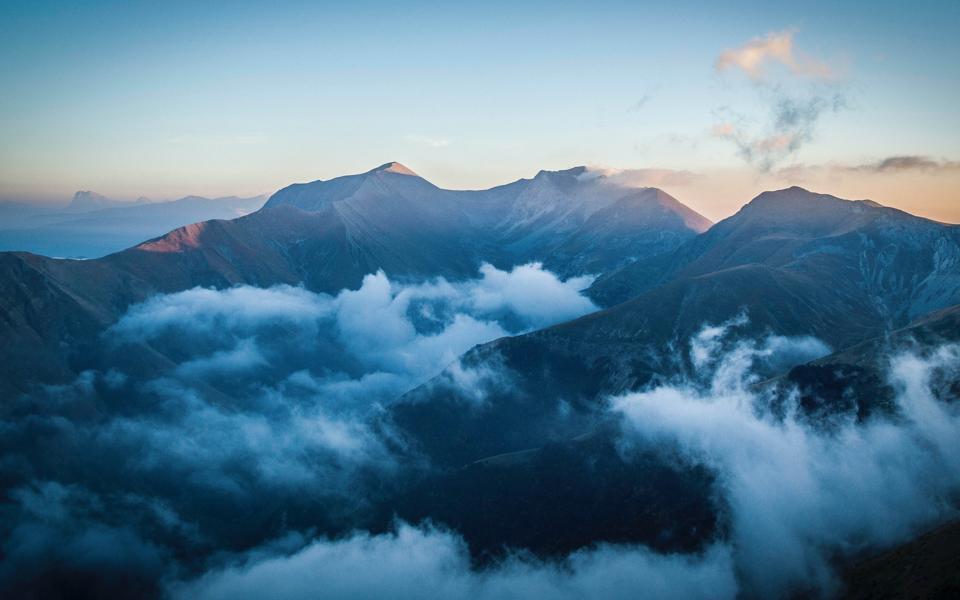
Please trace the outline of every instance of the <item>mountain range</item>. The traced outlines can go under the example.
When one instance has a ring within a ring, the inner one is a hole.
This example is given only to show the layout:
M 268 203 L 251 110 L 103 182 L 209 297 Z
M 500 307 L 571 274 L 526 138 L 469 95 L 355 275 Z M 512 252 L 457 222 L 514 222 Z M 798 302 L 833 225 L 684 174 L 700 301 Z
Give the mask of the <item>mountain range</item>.
M 464 360 L 477 369 L 488 363 L 508 371 L 522 394 L 511 393 L 500 403 L 491 403 L 488 415 L 465 415 L 449 409 L 464 400 L 442 385 L 436 398 L 420 399 L 396 407 L 404 420 L 431 444 L 439 441 L 430 431 L 475 429 L 478 436 L 497 436 L 503 429 L 494 425 L 520 409 L 529 411 L 522 420 L 535 430 L 536 420 L 555 415 L 559 402 L 591 413 L 598 398 L 637 389 L 694 369 L 690 362 L 663 348 L 676 348 L 695 335 L 704 323 L 722 323 L 743 314 L 748 318 L 747 330 L 754 335 L 815 336 L 837 351 L 885 335 L 929 313 L 960 303 L 960 227 L 923 219 L 867 201 L 848 201 L 795 188 L 761 194 L 737 213 L 675 248 L 605 272 L 587 292 L 601 304 L 614 306 L 573 321 L 519 336 L 500 339 L 470 351 Z M 444 455 L 462 462 L 517 449 L 507 440 L 497 440 L 470 456 L 444 447 Z M 552 439 L 557 423 L 544 426 L 540 435 L 520 433 L 532 446 Z M 412 392 L 411 397 L 434 394 L 429 386 Z M 549 400 L 549 406 L 532 406 L 527 398 Z M 474 449 L 480 440 L 472 438 L 462 443 Z
M 690 350 L 693 339 L 708 344 L 729 329 L 748 339 L 794 346 L 794 353 L 760 353 L 759 373 L 744 389 L 771 397 L 775 407 L 796 399 L 801 420 L 825 432 L 840 422 L 868 423 L 873 417 L 897 418 L 896 389 L 885 370 L 894 353 L 909 350 L 929 359 L 941 345 L 960 343 L 960 226 L 932 221 L 866 200 L 847 200 L 794 187 L 762 193 L 716 225 L 659 189 L 630 187 L 587 167 L 550 171 L 486 190 L 445 190 L 392 161 L 368 172 L 284 187 L 249 215 L 195 222 L 97 259 L 67 261 L 25 252 L 0 252 L 0 392 L 8 401 L 1 414 L 11 420 L 24 408 L 12 400 L 68 387 L 88 373 L 122 366 L 126 376 L 148 373 L 154 383 L 173 373 L 189 380 L 186 355 L 176 336 L 117 346 L 117 323 L 143 302 L 199 287 L 225 290 L 289 285 L 324 298 L 363 291 L 377 272 L 399 285 L 458 285 L 475 277 L 484 264 L 503 270 L 533 262 L 565 279 L 588 275 L 584 291 L 598 309 L 577 319 L 480 344 L 390 402 L 376 407 L 363 423 L 396 462 L 401 477 L 362 472 L 362 501 L 340 503 L 335 494 L 292 500 L 281 521 L 335 536 L 354 530 L 388 533 L 397 520 L 445 527 L 462 534 L 474 563 L 489 567 L 518 550 L 548 560 L 602 544 L 643 544 L 657 551 L 701 554 L 729 532 L 731 507 L 718 500 L 727 482 L 708 464 L 690 464 L 656 445 L 642 446 L 635 456 L 625 451 L 623 419 L 611 413 L 611 398 L 702 380 L 703 359 Z M 268 518 L 247 504 L 224 508 L 236 522 L 254 519 L 244 531 L 225 533 L 212 526 L 233 552 L 278 536 Z M 249 391 L 242 370 L 228 377 L 204 380 L 180 397 L 202 395 L 231 408 Z M 84 212 L 89 231 L 137 210 L 147 221 L 160 204 Z M 934 378 L 939 397 L 950 403 L 960 396 L 960 376 L 943 368 Z M 107 412 L 108 401 L 71 404 L 69 418 L 85 419 Z M 285 365 L 283 385 L 317 386 L 310 376 Z M 119 382 L 154 410 L 156 392 Z M 412 304 L 402 310 L 426 320 L 434 317 L 431 306 Z M 296 327 L 278 322 L 272 335 L 296 337 Z M 218 360 L 243 360 L 241 344 L 236 353 L 213 353 Z M 83 196 L 80 205 L 100 200 Z
M 291 186 L 275 193 L 261 210 L 238 219 L 206 221 L 185 226 L 117 253 L 96 260 L 64 261 L 21 252 L 0 254 L 0 264 L 8 288 L 0 297 L 6 316 L 1 334 L 15 342 L 4 357 L 5 373 L 41 368 L 46 374 L 70 377 L 70 354 L 61 350 L 111 324 L 132 304 L 158 293 L 170 293 L 198 286 L 223 288 L 239 284 L 262 286 L 292 284 L 327 293 L 356 288 L 366 274 L 382 270 L 396 279 L 444 276 L 453 280 L 473 276 L 484 262 L 504 267 L 536 260 L 561 274 L 605 272 L 634 260 L 672 250 L 708 227 L 710 222 L 660 190 L 624 188 L 601 177 L 585 177 L 586 168 L 539 173 L 536 177 L 480 192 L 444 191 L 393 162 L 363 174 Z M 24 378 L 7 375 L 2 379 L 9 384 Z
M 101 259 L 82 261 L 58 260 L 21 252 L 0 253 L 4 286 L 0 298 L 5 317 L 0 333 L 10 341 L 2 360 L 5 386 L 17 388 L 28 371 L 61 380 L 73 377 L 71 350 L 114 322 L 129 306 L 158 293 L 170 293 L 195 287 L 290 284 L 325 293 L 357 288 L 365 275 L 382 269 L 391 278 L 414 280 L 440 276 L 455 280 L 473 276 L 482 262 L 504 267 L 535 261 L 562 275 L 590 273 L 598 277 L 587 292 L 605 310 L 540 331 L 496 341 L 472 351 L 465 359 L 472 363 L 507 360 L 505 366 L 522 374 L 537 373 L 532 390 L 559 385 L 574 395 L 624 392 L 687 367 L 658 350 L 691 337 L 704 322 L 719 323 L 746 311 L 751 332 L 815 336 L 839 350 L 904 326 L 925 314 L 960 303 L 960 227 L 931 221 L 867 201 L 848 201 L 795 187 L 759 195 L 734 215 L 712 226 L 709 221 L 657 188 L 626 188 L 583 167 L 549 173 L 482 191 L 441 190 L 399 163 L 388 163 L 366 173 L 288 186 L 272 195 L 261 210 L 240 218 L 194 223 Z

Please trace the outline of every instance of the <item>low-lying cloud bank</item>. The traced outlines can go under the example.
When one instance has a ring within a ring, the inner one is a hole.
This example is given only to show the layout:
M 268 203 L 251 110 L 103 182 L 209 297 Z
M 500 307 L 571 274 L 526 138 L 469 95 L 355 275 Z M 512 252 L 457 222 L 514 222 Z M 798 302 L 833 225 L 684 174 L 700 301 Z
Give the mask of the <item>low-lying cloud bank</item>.
M 223 493 L 245 503 L 267 490 L 282 495 L 307 491 L 331 495 L 347 493 L 359 464 L 383 474 L 393 467 L 381 437 L 370 429 L 370 417 L 411 388 L 440 372 L 471 346 L 581 315 L 597 308 L 580 293 L 593 279 L 587 276 L 563 281 L 534 263 L 504 271 L 484 264 L 478 279 L 453 283 L 441 279 L 419 284 L 396 284 L 381 272 L 366 276 L 360 288 L 329 296 L 286 285 L 266 289 L 239 287 L 220 291 L 200 288 L 154 298 L 134 307 L 105 334 L 98 368 L 84 371 L 72 385 L 46 386 L 14 402 L 0 428 L 0 446 L 5 451 L 1 474 L 15 486 L 31 481 L 57 481 L 65 470 L 64 482 L 87 487 L 92 480 L 108 491 L 126 488 L 119 472 L 146 478 L 142 484 L 160 494 L 177 484 L 198 493 Z M 459 369 L 463 386 L 475 381 L 479 374 Z
M 934 376 L 958 377 L 960 346 L 946 345 L 925 355 L 901 354 L 890 358 L 890 379 L 897 393 L 898 415 L 857 424 L 852 417 L 838 427 L 823 427 L 801 416 L 794 396 L 773 410 L 773 388 L 758 386 L 763 372 L 823 355 L 829 349 L 813 338 L 772 336 L 759 340 L 738 339 L 737 332 L 746 321 L 741 317 L 719 326 L 706 327 L 690 342 L 690 357 L 699 375 L 675 383 L 611 399 L 610 410 L 621 417 L 623 455 L 659 448 L 666 460 L 706 466 L 720 475 L 721 504 L 727 513 L 728 535 L 697 555 L 660 554 L 641 547 L 602 545 L 575 553 L 558 562 L 541 562 L 515 554 L 484 570 L 472 570 L 464 543 L 454 532 L 399 523 L 393 534 L 355 533 L 339 539 L 318 538 L 284 550 L 262 549 L 232 558 L 198 578 L 167 583 L 173 597 L 236 598 L 263 596 L 290 599 L 314 598 L 320 589 L 329 598 L 387 597 L 506 598 L 700 598 L 783 597 L 799 591 L 828 596 L 839 589 L 834 561 L 907 540 L 927 527 L 957 514 L 956 494 L 960 493 L 960 411 L 935 399 L 930 381 Z
M 953 380 L 960 376 L 960 345 L 943 346 L 925 358 L 908 354 L 891 357 L 889 372 L 900 412 L 895 419 L 877 419 L 857 425 L 852 417 L 839 429 L 819 427 L 799 417 L 794 396 L 783 419 L 771 405 L 772 398 L 755 387 L 759 380 L 753 368 L 779 352 L 810 351 L 812 340 L 780 338 L 775 344 L 740 341 L 721 350 L 720 340 L 730 335 L 737 322 L 706 330 L 692 342 L 693 361 L 713 375 L 705 381 L 690 381 L 615 398 L 612 409 L 624 416 L 627 448 L 637 444 L 665 445 L 677 450 L 684 461 L 706 465 L 719 474 L 731 526 L 729 548 L 734 566 L 747 593 L 772 598 L 807 586 L 824 595 L 835 591 L 837 583 L 831 562 L 837 558 L 848 558 L 862 551 L 903 541 L 943 519 L 957 515 L 957 495 L 960 491 L 960 407 L 940 403 L 931 393 L 931 376 L 948 371 Z
M 732 598 L 737 590 L 727 549 L 714 546 L 702 556 L 660 555 L 641 548 L 630 549 L 605 546 L 572 554 L 562 563 L 543 563 L 515 557 L 488 571 L 472 571 L 464 542 L 451 532 L 400 525 L 395 533 L 376 536 L 361 533 L 342 540 L 316 540 L 291 555 L 254 556 L 241 559 L 240 564 L 212 572 L 193 582 L 171 585 L 173 598 L 220 599 L 273 598 L 279 600 L 296 600 L 320 597 L 332 599 L 379 598 L 409 599 L 448 598 L 500 599 L 505 598 L 605 599 L 628 598 Z
M 441 279 L 418 284 L 400 284 L 390 281 L 382 271 L 365 277 L 359 290 L 345 290 L 335 297 L 285 285 L 264 289 L 244 286 L 221 291 L 200 288 L 158 297 L 132 308 L 108 333 L 112 344 L 147 343 L 178 360 L 172 375 L 183 380 L 216 383 L 222 375 L 252 380 L 259 388 L 274 381 L 283 390 L 303 388 L 343 408 L 351 402 L 365 408 L 376 402 L 387 402 L 439 372 L 474 345 L 571 319 L 598 309 L 582 292 L 594 280 L 588 276 L 561 280 L 535 262 L 504 271 L 487 264 L 481 267 L 479 279 L 454 283 Z
M 78 578 L 114 597 L 155 593 L 161 576 L 181 567 L 196 568 L 207 556 L 234 553 L 293 532 L 349 530 L 374 499 L 374 491 L 390 482 L 400 470 L 387 446 L 389 432 L 372 428 L 372 417 L 405 391 L 440 372 L 473 345 L 581 315 L 597 308 L 580 292 L 592 282 L 591 276 L 561 280 L 535 263 L 504 271 L 484 264 L 477 279 L 457 283 L 441 280 L 399 285 L 381 272 L 367 276 L 360 288 L 329 296 L 286 285 L 270 288 L 195 289 L 156 297 L 129 310 L 85 359 L 93 366 L 68 385 L 39 386 L 34 393 L 10 400 L 0 418 L 0 476 L 4 505 L 0 517 L 0 592 L 49 595 Z M 462 370 L 464 383 L 476 375 Z
M 397 284 L 382 274 L 368 275 L 360 289 L 326 297 L 297 288 L 194 290 L 156 298 L 132 309 L 107 335 L 101 361 L 70 385 L 48 386 L 12 402 L 0 419 L 0 477 L 4 492 L 0 523 L 0 590 L 11 596 L 50 596 L 76 584 L 110 597 L 282 598 L 433 597 L 458 598 L 694 598 L 779 597 L 803 589 L 826 595 L 837 588 L 834 560 L 902 541 L 939 521 L 956 515 L 960 481 L 960 409 L 935 397 L 936 382 L 960 380 L 960 345 L 892 356 L 887 371 L 896 394 L 897 415 L 857 423 L 840 415 L 823 427 L 801 412 L 796 396 L 776 396 L 761 379 L 830 351 L 812 337 L 740 339 L 745 317 L 703 329 L 689 344 L 692 375 L 600 404 L 598 420 L 619 422 L 614 437 L 625 460 L 658 451 L 671 465 L 704 466 L 718 475 L 717 506 L 725 518 L 722 539 L 706 539 L 701 554 L 660 554 L 640 546 L 599 544 L 554 561 L 538 561 L 520 549 L 477 570 L 461 533 L 425 524 L 376 529 L 363 518 L 372 507 L 389 507 L 394 483 L 410 476 L 412 465 L 396 458 L 394 432 L 373 425 L 399 394 L 450 364 L 457 383 L 470 388 L 480 375 L 458 364 L 455 356 L 475 343 L 580 315 L 594 308 L 580 293 L 590 278 L 561 281 L 535 264 L 504 271 L 487 266 L 476 281 Z

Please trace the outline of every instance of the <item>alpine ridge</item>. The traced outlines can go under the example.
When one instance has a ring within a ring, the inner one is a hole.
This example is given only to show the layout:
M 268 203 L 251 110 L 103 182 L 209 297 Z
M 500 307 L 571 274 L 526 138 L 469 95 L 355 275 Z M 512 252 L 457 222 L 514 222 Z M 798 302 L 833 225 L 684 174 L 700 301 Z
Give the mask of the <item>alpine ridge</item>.
M 9 477 L 54 498 L 75 493 L 69 482 L 93 472 L 98 485 L 127 494 L 99 502 L 139 516 L 138 495 L 161 498 L 182 512 L 164 522 L 197 523 L 214 547 L 242 551 L 276 538 L 277 527 L 335 538 L 352 535 L 392 536 L 398 522 L 455 533 L 462 538 L 465 563 L 494 568 L 518 552 L 535 560 L 559 560 L 604 544 L 643 545 L 645 551 L 701 558 L 752 516 L 728 501 L 730 472 L 656 436 L 644 441 L 631 430 L 647 425 L 619 408 L 628 400 L 648 402 L 654 420 L 677 410 L 682 427 L 721 415 L 736 446 L 760 430 L 763 440 L 825 435 L 801 450 L 834 443 L 828 432 L 897 419 L 902 391 L 886 374 L 892 352 L 916 354 L 912 365 L 930 365 L 925 384 L 944 402 L 960 398 L 952 351 L 960 341 L 960 229 L 865 201 L 851 201 L 794 187 L 760 194 L 734 215 L 714 225 L 660 189 L 626 187 L 585 167 L 551 171 L 486 190 L 462 191 L 439 188 L 396 162 L 363 173 L 287 186 L 274 194 L 260 210 L 242 217 L 195 222 L 96 260 L 61 260 L 23 252 L 0 252 L 0 395 L 7 400 L 0 408 L 18 453 Z M 791 420 L 789 429 L 750 412 L 761 399 Z M 748 446 L 752 462 L 794 454 Z M 688 399 L 705 388 L 711 396 L 738 395 L 736 404 Z M 197 503 L 193 498 L 257 498 L 256 502 Z M 189 550 L 202 562 L 207 547 L 188 539 Z M 65 480 L 51 487 L 33 483 L 38 477 Z M 780 486 L 765 480 L 760 501 Z M 790 501 L 781 517 L 793 523 Z M 747 564 L 750 577 L 766 576 Z
M 272 195 L 261 210 L 232 220 L 213 220 L 192 224 L 101 259 L 78 261 L 60 260 L 18 252 L 0 254 L 7 290 L 0 297 L 0 304 L 11 317 L 0 324 L 0 334 L 13 343 L 0 352 L 4 385 L 21 388 L 27 368 L 45 355 L 43 372 L 61 380 L 70 377 L 74 342 L 108 326 L 131 305 L 159 293 L 172 293 L 197 286 L 223 288 L 241 284 L 260 286 L 288 284 L 328 293 L 359 286 L 365 275 L 381 270 L 393 278 L 421 279 L 441 276 L 453 280 L 474 276 L 483 262 L 504 268 L 536 260 L 563 276 L 599 274 L 632 261 L 671 250 L 709 226 L 708 221 L 660 190 L 627 188 L 601 177 L 584 177 L 585 167 L 556 172 L 542 171 L 532 178 L 481 191 L 441 190 L 399 163 L 390 162 L 364 173 L 288 186 Z
M 796 188 L 763 193 L 734 215 L 668 252 L 630 263 L 600 276 L 588 292 L 607 309 L 528 334 L 496 340 L 471 350 L 462 360 L 479 371 L 494 368 L 513 383 L 509 391 L 486 403 L 481 411 L 459 412 L 452 408 L 467 401 L 445 374 L 408 394 L 408 401 L 395 405 L 392 418 L 423 444 L 429 454 L 457 463 L 543 444 L 581 432 L 608 396 L 638 390 L 697 371 L 685 356 L 663 350 L 681 348 L 706 324 L 744 320 L 743 335 L 814 336 L 836 351 L 885 336 L 934 312 L 960 304 L 960 227 L 924 219 L 870 202 L 845 200 Z M 505 438 L 503 423 L 510 422 L 519 414 L 526 427 Z M 431 433 L 435 431 L 458 431 L 458 437 L 441 438 Z

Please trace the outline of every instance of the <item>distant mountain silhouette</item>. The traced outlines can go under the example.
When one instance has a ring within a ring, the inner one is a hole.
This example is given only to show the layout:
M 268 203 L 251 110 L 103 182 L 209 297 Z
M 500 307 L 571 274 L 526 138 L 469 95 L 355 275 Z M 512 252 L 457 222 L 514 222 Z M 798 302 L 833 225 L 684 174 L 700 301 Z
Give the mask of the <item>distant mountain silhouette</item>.
M 232 218 L 258 210 L 266 200 L 263 196 L 247 198 L 230 197 L 210 199 L 197 196 L 189 196 L 172 201 L 150 202 L 143 199 L 136 202 L 124 202 L 91 200 L 88 192 L 78 192 L 68 209 L 26 207 L 0 223 L 0 250 L 16 251 L 21 250 L 44 255 L 68 258 L 89 258 L 100 257 L 126 248 L 189 223 L 220 218 Z M 7 205 L 5 212 L 12 213 L 15 207 Z

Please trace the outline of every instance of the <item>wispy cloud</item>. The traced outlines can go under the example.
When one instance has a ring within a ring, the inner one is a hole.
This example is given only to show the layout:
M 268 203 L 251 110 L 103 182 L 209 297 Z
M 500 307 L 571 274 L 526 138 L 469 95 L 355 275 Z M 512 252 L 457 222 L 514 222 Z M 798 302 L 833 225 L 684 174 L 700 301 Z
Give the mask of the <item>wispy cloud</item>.
M 765 172 L 795 153 L 803 146 L 814 139 L 817 124 L 824 115 L 838 112 L 848 106 L 837 70 L 826 63 L 802 53 L 796 46 L 794 39 L 796 31 L 791 29 L 767 34 L 753 39 L 741 46 L 723 51 L 715 61 L 715 70 L 720 73 L 736 70 L 746 74 L 761 103 L 768 108 L 766 118 L 749 118 L 729 108 L 718 111 L 719 121 L 712 130 L 714 136 L 731 142 L 736 146 L 738 155 L 752 165 Z
M 748 119 L 736 114 L 731 114 L 730 119 L 716 123 L 712 130 L 713 136 L 733 142 L 736 146 L 739 154 L 744 160 L 765 172 L 800 149 L 803 145 L 814 139 L 816 124 L 824 114 L 841 111 L 847 105 L 845 96 L 838 92 L 828 95 L 812 94 L 805 97 L 797 97 L 786 93 L 780 88 L 771 88 L 771 96 L 768 100 L 770 107 L 770 121 L 767 127 L 760 130 L 748 127 Z
M 636 112 L 640 111 L 643 107 L 647 105 L 652 98 L 651 93 L 645 93 L 628 107 L 627 112 Z
M 710 547 L 702 557 L 657 554 L 644 548 L 602 545 L 572 553 L 562 564 L 538 561 L 529 557 L 513 556 L 489 570 L 472 570 L 465 543 L 452 532 L 400 523 L 394 532 L 375 535 L 361 532 L 336 540 L 319 538 L 292 553 L 268 546 L 255 549 L 193 581 L 174 582 L 167 591 L 172 598 L 202 599 L 278 597 L 299 600 L 316 597 L 316 590 L 323 589 L 325 599 L 390 598 L 400 599 L 443 598 L 490 600 L 501 598 L 550 598 L 569 600 L 593 598 L 734 598 L 737 591 L 728 549 L 718 545 Z
M 928 156 L 918 155 L 899 155 L 884 158 L 875 162 L 845 167 L 849 170 L 875 172 L 880 173 L 910 171 L 918 171 L 935 172 L 960 169 L 960 161 L 939 160 Z
M 723 51 L 715 62 L 715 69 L 721 72 L 737 68 L 755 81 L 767 79 L 770 65 L 781 65 L 795 75 L 817 79 L 834 79 L 837 75 L 836 70 L 826 63 L 800 52 L 795 46 L 794 37 L 796 30 L 787 29 L 751 39 L 744 45 Z
M 785 179 L 800 180 L 821 175 L 837 175 L 861 173 L 876 174 L 924 173 L 930 175 L 936 175 L 960 171 L 960 161 L 939 159 L 924 155 L 895 155 L 868 162 L 854 164 L 837 162 L 832 162 L 819 164 L 797 163 L 777 169 L 774 174 Z
M 611 399 L 610 406 L 623 416 L 628 440 L 635 439 L 640 452 L 647 448 L 673 448 L 682 461 L 709 466 L 717 472 L 724 504 L 729 508 L 729 545 L 742 597 L 832 597 L 839 587 L 833 567 L 841 559 L 904 540 L 952 515 L 949 500 L 960 488 L 960 415 L 938 397 L 933 380 L 955 378 L 960 346 L 944 345 L 923 356 L 897 353 L 878 365 L 896 394 L 895 419 L 877 418 L 858 424 L 850 414 L 838 419 L 833 430 L 804 418 L 797 392 L 791 392 L 782 406 L 762 391 L 763 365 L 780 363 L 778 368 L 808 361 L 830 350 L 816 339 L 775 336 L 758 340 L 741 337 L 750 323 L 742 317 L 717 326 L 707 326 L 690 341 L 690 359 L 696 370 L 690 381 L 656 387 Z
M 629 187 L 648 187 L 685 186 L 693 183 L 702 177 L 700 174 L 687 170 L 657 168 L 619 169 L 594 165 L 589 167 L 580 177 L 588 179 L 592 178 L 603 177 L 615 183 Z

